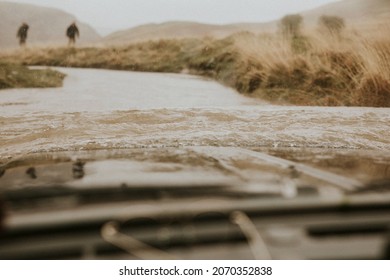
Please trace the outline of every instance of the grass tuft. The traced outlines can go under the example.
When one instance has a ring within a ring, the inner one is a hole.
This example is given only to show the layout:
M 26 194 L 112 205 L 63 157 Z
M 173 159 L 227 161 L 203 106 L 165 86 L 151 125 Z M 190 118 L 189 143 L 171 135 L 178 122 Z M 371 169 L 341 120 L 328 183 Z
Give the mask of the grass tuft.
M 25 66 L 9 63 L 0 62 L 0 89 L 17 88 L 39 88 L 54 87 L 58 87 L 62 86 L 63 80 L 65 75 L 56 71 L 48 69 L 38 70 L 34 69 L 34 70 L 29 69 Z

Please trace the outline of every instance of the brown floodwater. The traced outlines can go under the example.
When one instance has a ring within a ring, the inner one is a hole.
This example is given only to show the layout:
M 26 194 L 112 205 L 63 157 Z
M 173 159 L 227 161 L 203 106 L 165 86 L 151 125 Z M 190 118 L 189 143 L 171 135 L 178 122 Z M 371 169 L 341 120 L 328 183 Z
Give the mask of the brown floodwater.
M 0 163 L 5 166 L 39 163 L 46 160 L 71 159 L 79 157 L 83 153 L 107 160 L 118 158 L 118 153 L 137 164 L 156 163 L 159 173 L 172 174 L 178 169 L 188 173 L 178 172 L 179 176 L 186 176 L 192 172 L 192 177 L 199 178 L 199 174 L 214 177 L 207 173 L 217 170 L 219 174 L 225 175 L 232 171 L 219 164 L 220 159 L 190 149 L 194 147 L 238 147 L 253 151 L 261 151 L 290 160 L 300 162 L 339 174 L 365 181 L 390 179 L 390 108 L 320 107 L 276 106 L 243 96 L 213 81 L 188 75 L 141 73 L 102 70 L 58 68 L 67 75 L 63 88 L 47 89 L 16 89 L 0 91 Z M 253 176 L 256 165 L 251 164 L 251 159 L 235 155 L 228 158 L 236 173 L 249 177 Z M 110 161 L 100 165 L 90 166 L 97 170 L 106 168 L 107 164 L 121 168 L 121 164 Z M 103 156 L 97 152 L 104 151 Z

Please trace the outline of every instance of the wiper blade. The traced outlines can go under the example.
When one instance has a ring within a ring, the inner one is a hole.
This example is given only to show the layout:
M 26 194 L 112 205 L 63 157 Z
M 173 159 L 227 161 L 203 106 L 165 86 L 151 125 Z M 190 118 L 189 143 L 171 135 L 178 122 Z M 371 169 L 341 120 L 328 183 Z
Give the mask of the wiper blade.
M 157 200 L 170 199 L 190 198 L 221 197 L 232 197 L 237 198 L 250 196 L 250 194 L 243 193 L 239 194 L 236 189 L 229 186 L 208 184 L 201 186 L 193 186 L 184 184 L 180 186 L 130 186 L 123 184 L 118 186 L 79 188 L 66 186 L 38 187 L 31 187 L 4 191 L 2 195 L 4 199 L 12 209 L 29 208 L 34 208 L 34 205 L 38 207 L 45 207 L 45 205 L 56 208 L 57 207 L 61 208 L 61 202 L 66 205 L 70 198 L 73 200 L 73 204 L 81 205 L 86 204 L 131 201 Z

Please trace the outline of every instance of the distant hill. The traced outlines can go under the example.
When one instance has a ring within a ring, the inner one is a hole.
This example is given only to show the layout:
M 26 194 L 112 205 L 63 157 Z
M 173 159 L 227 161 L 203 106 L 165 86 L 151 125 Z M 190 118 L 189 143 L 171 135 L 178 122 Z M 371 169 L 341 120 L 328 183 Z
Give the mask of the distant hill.
M 336 15 L 344 18 L 348 26 L 367 34 L 376 34 L 377 32 L 381 32 L 385 33 L 390 31 L 390 0 L 345 0 L 338 2 L 329 4 L 317 9 L 305 12 L 306 13 L 301 14 L 305 16 L 306 24 L 309 25 L 317 22 L 318 18 L 322 15 Z
M 327 15 L 334 15 L 339 16 L 345 18 L 349 22 L 354 23 L 372 21 L 386 20 L 390 20 L 390 0 L 345 0 L 337 2 L 328 4 L 316 9 L 311 10 L 303 13 L 302 14 L 309 23 L 317 20 L 319 16 L 326 14 Z
M 142 41 L 160 38 L 173 38 L 196 37 L 201 37 L 210 36 L 218 38 L 225 37 L 231 34 L 245 30 L 246 31 L 257 32 L 260 30 L 266 31 L 270 30 L 274 27 L 274 23 L 242 23 L 226 25 L 218 25 L 189 22 L 173 21 L 159 24 L 149 24 L 138 26 L 134 28 L 113 33 L 104 38 L 104 41 L 108 43 L 116 43 L 127 42 Z
M 6 2 L 0 2 L 0 48 L 10 48 L 18 46 L 18 41 L 16 35 L 18 29 L 22 22 L 26 22 L 30 27 L 28 35 L 28 45 L 67 44 L 67 39 L 65 35 L 65 31 L 68 25 L 74 21 L 77 22 L 81 34 L 79 44 L 90 43 L 99 41 L 102 38 L 97 34 L 95 30 L 88 25 L 77 21 L 73 15 L 64 12 L 60 10 L 32 5 Z
M 149 24 L 113 33 L 102 39 L 106 43 L 111 44 L 142 41 L 165 38 L 201 37 L 210 36 L 220 38 L 241 31 L 248 31 L 256 33 L 263 32 L 273 32 L 277 30 L 279 20 L 265 23 L 241 23 L 225 25 L 220 25 L 206 24 L 191 22 L 169 22 L 158 24 Z M 305 19 L 305 24 L 308 28 L 314 26 L 321 15 L 335 15 L 343 17 L 348 24 L 358 25 L 361 24 L 370 24 L 378 22 L 390 22 L 390 0 L 344 0 L 325 5 L 321 7 L 300 13 Z

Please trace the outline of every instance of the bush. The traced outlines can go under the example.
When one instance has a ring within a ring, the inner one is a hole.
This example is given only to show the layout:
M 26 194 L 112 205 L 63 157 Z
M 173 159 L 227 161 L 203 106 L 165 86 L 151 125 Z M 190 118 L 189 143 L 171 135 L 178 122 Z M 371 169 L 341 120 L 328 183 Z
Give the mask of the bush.
M 321 30 L 323 30 L 331 34 L 331 35 L 335 35 L 340 36 L 341 32 L 343 31 L 345 27 L 345 23 L 343 18 L 336 16 L 328 16 L 324 15 L 319 18 L 318 24 Z
M 284 37 L 290 38 L 291 37 L 298 37 L 300 36 L 303 22 L 303 18 L 302 16 L 298 14 L 293 14 L 295 15 L 287 15 L 282 18 L 279 26 L 280 30 Z

